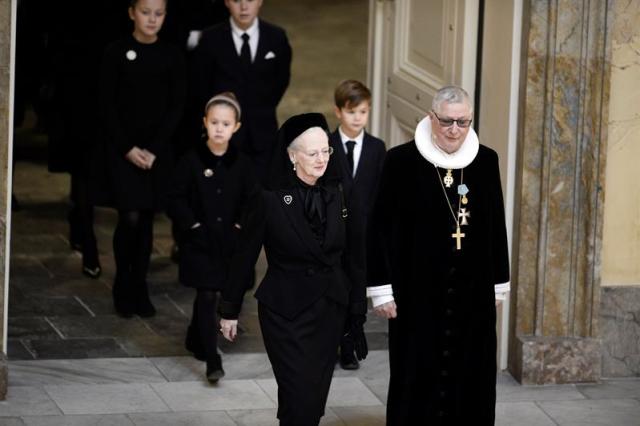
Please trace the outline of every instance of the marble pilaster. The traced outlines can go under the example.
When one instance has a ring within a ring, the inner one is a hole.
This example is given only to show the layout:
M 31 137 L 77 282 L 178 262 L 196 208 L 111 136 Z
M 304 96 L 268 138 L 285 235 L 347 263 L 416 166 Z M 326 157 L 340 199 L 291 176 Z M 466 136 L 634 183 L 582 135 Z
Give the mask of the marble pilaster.
M 609 33 L 611 17 L 607 12 L 613 0 L 597 2 L 558 0 L 529 0 L 525 2 L 524 18 L 520 124 L 515 238 L 513 248 L 513 281 L 509 369 L 523 383 L 538 384 L 594 381 L 600 377 L 599 358 L 598 320 L 604 172 L 606 147 L 610 65 Z
M 0 0 L 0 342 L 3 342 L 6 334 L 4 327 L 4 319 L 8 314 L 4 308 L 5 303 L 4 299 L 5 287 L 9 284 L 4 280 L 6 263 L 5 242 L 8 237 L 7 222 L 8 206 L 7 206 L 9 153 L 11 97 L 10 69 L 11 57 L 12 2 L 8 0 Z M 7 365 L 4 349 L 0 344 L 0 400 L 5 399 L 7 386 Z

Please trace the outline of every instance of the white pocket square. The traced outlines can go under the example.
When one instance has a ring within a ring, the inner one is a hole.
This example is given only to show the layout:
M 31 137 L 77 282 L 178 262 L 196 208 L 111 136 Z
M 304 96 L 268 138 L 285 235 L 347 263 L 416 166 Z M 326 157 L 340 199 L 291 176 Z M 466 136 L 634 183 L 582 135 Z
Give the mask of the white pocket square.
M 265 56 L 264 59 L 268 60 L 269 59 L 275 58 L 276 56 L 274 52 L 273 51 L 269 51 Z

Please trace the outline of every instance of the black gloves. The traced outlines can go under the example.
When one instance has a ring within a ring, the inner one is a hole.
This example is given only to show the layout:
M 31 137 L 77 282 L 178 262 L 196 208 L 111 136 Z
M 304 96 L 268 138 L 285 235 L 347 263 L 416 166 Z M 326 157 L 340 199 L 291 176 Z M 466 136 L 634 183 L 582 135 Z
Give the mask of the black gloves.
M 368 353 L 368 347 L 363 326 L 366 321 L 366 315 L 362 314 L 351 314 L 347 321 L 344 339 L 348 339 L 352 342 L 356 357 L 359 361 L 365 359 Z

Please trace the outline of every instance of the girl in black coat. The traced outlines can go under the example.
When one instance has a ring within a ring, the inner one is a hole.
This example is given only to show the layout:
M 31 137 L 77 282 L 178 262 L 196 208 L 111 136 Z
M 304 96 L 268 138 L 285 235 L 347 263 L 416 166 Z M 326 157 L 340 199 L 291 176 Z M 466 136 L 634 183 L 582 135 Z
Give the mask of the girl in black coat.
M 332 149 L 328 144 L 327 125 L 322 114 L 310 113 L 292 117 L 284 123 L 278 134 L 278 148 L 274 155 L 269 188 L 254 195 L 236 254 L 233 259 L 228 284 L 223 293 L 221 329 L 225 338 L 233 341 L 237 332 L 237 319 L 247 279 L 251 272 L 263 244 L 268 262 L 268 270 L 255 295 L 258 300 L 258 314 L 265 345 L 278 386 L 278 416 L 281 426 L 317 426 L 323 415 L 345 321 L 349 316 L 357 357 L 363 359 L 367 352 L 363 326 L 366 310 L 363 261 L 352 233 L 337 170 L 329 160 Z
M 155 315 L 155 309 L 149 298 L 146 280 L 153 240 L 153 212 L 162 208 L 172 166 L 170 143 L 182 114 L 186 90 L 184 60 L 178 48 L 159 40 L 157 35 L 164 21 L 167 0 L 132 0 L 128 13 L 134 24 L 133 34 L 110 45 L 105 51 L 101 76 L 101 98 L 106 137 L 105 152 L 107 163 L 106 171 L 109 196 L 100 200 L 100 193 L 96 202 L 114 206 L 118 211 L 118 221 L 113 240 L 116 274 L 113 290 L 114 306 L 117 313 L 124 317 L 130 317 L 134 314 L 146 317 Z
M 216 330 L 216 292 L 222 289 L 227 280 L 230 259 L 235 250 L 237 237 L 242 227 L 242 219 L 245 213 L 248 198 L 257 182 L 249 159 L 228 142 L 240 126 L 240 107 L 234 95 L 227 92 L 213 97 L 206 105 L 204 121 L 208 140 L 185 154 L 177 166 L 169 195 L 168 213 L 178 228 L 182 237 L 179 270 L 179 281 L 187 286 L 197 288 L 197 294 L 194 302 L 192 319 L 187 334 L 186 347 L 199 359 L 207 362 L 207 380 L 215 382 L 224 375 L 220 356 L 217 352 Z

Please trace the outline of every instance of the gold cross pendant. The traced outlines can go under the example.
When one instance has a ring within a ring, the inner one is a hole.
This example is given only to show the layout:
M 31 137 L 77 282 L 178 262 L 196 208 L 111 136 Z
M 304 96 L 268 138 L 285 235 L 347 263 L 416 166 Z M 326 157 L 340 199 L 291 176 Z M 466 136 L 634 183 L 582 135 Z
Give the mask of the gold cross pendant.
M 454 179 L 452 175 L 452 170 L 448 168 L 446 176 L 443 179 L 443 181 L 446 187 L 449 189 L 454 182 Z
M 460 232 L 462 231 L 458 225 L 456 232 L 457 233 L 452 234 L 452 238 L 456 239 L 456 248 L 457 250 L 461 250 L 461 239 L 465 237 L 465 234 Z

